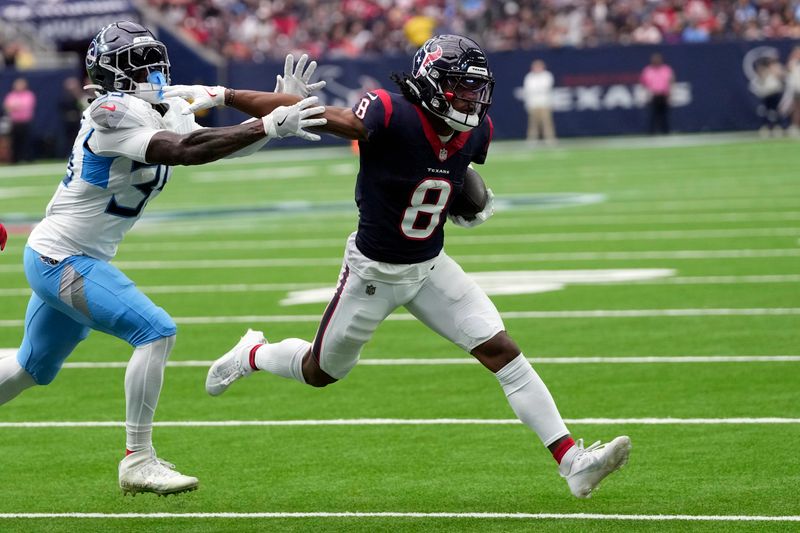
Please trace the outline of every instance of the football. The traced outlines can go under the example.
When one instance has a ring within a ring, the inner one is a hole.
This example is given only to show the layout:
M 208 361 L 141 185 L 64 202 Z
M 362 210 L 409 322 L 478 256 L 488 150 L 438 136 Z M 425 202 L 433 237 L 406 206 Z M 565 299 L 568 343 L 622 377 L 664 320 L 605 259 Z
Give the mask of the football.
M 459 194 L 455 196 L 451 203 L 449 210 L 450 214 L 463 217 L 468 220 L 474 219 L 477 214 L 485 208 L 488 198 L 487 188 L 484 181 L 478 172 L 469 166 L 464 174 L 464 184 L 463 188 Z

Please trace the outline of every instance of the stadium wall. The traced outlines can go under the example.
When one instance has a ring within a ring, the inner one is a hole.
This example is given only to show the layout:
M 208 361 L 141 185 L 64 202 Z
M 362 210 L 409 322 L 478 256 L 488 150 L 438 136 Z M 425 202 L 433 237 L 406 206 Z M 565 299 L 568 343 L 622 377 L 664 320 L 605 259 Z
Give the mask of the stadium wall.
M 570 48 L 530 51 L 518 51 L 490 54 L 490 63 L 497 79 L 493 103 L 490 114 L 494 122 L 496 139 L 524 138 L 528 119 L 521 100 L 522 83 L 533 59 L 543 59 L 555 77 L 554 114 L 558 135 L 563 137 L 640 134 L 647 131 L 648 121 L 646 94 L 638 82 L 640 72 L 648 64 L 651 53 L 660 52 L 677 75 L 673 93 L 672 130 L 680 132 L 704 132 L 758 129 L 761 120 L 756 112 L 758 100 L 748 89 L 753 62 L 767 54 L 785 61 L 795 41 L 775 41 L 719 43 L 685 45 L 608 47 L 589 49 Z M 388 79 L 391 72 L 410 71 L 410 56 L 352 60 L 324 60 L 317 70 L 319 77 L 329 81 L 321 96 L 325 103 L 337 105 L 352 105 L 365 90 L 380 87 L 394 90 L 394 84 Z M 270 90 L 274 88 L 274 75 L 282 70 L 282 63 L 275 62 L 256 65 L 237 63 L 230 65 L 228 77 L 231 86 Z
M 661 47 L 642 46 L 520 51 L 490 54 L 490 59 L 497 81 L 491 115 L 494 121 L 496 139 L 524 138 L 527 120 L 520 94 L 523 79 L 533 58 L 542 58 L 556 77 L 555 122 L 560 137 L 640 134 L 647 130 L 646 96 L 638 83 L 639 74 L 653 52 L 659 51 L 675 71 L 677 81 L 673 98 L 672 127 L 677 132 L 708 132 L 758 129 L 761 120 L 756 112 L 758 100 L 748 89 L 753 63 L 765 55 L 775 56 L 784 61 L 795 41 L 773 41 L 676 45 Z M 365 90 L 383 87 L 393 90 L 389 74 L 410 69 L 410 58 L 394 56 L 369 59 L 321 61 L 316 76 L 329 81 L 320 98 L 329 105 L 352 105 Z M 175 83 L 220 82 L 232 87 L 265 90 L 273 90 L 276 75 L 282 72 L 283 62 L 231 63 L 224 73 L 209 65 L 197 64 L 198 59 L 176 43 L 171 43 L 170 53 Z M 6 68 L 0 71 L 0 95 L 6 94 L 16 76 L 26 77 L 38 98 L 35 125 L 42 158 L 52 156 L 48 148 L 55 144 L 61 128 L 57 106 L 63 79 L 76 73 L 71 69 L 20 72 Z M 209 117 L 216 126 L 240 122 L 244 116 L 231 110 L 225 110 Z

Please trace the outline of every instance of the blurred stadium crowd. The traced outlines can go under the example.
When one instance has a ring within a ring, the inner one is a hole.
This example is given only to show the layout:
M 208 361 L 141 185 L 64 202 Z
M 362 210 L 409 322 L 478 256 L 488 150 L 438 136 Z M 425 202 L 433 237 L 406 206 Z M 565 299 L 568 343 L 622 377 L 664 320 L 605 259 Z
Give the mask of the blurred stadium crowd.
M 558 137 L 622 134 L 644 131 L 644 111 L 655 100 L 639 96 L 643 55 L 638 45 L 656 45 L 650 49 L 662 53 L 673 69 L 665 111 L 677 110 L 672 132 L 757 130 L 765 136 L 800 135 L 800 0 L 139 0 L 120 2 L 134 11 L 125 18 L 138 18 L 172 40 L 177 32 L 187 37 L 169 53 L 175 64 L 182 53 L 212 84 L 222 65 L 245 86 L 258 86 L 261 80 L 250 61 L 280 64 L 287 53 L 306 53 L 318 60 L 340 59 L 356 73 L 370 62 L 347 60 L 371 57 L 372 61 L 404 60 L 431 35 L 446 33 L 469 35 L 491 52 L 503 52 L 505 98 L 494 103 L 494 111 L 505 116 L 507 137 L 524 135 L 520 92 L 532 59 L 558 63 L 558 80 L 550 74 L 545 101 L 558 115 Z M 45 18 L 41 11 L 30 10 L 31 18 L 23 25 L 0 19 L 0 163 L 68 153 L 89 94 L 81 88 L 88 40 L 84 27 L 93 35 L 103 23 L 76 15 L 55 20 Z M 345 83 L 331 97 L 347 100 L 354 89 Z M 705 54 L 697 54 L 693 43 L 720 42 L 704 48 Z M 75 1 L 76 5 L 101 7 L 105 2 Z M 215 125 L 220 115 L 200 118 Z M 201 83 L 192 71 L 184 80 Z M 109 22 L 123 15 L 106 12 Z M 594 46 L 598 53 L 584 53 Z
M 280 59 L 288 52 L 303 50 L 313 57 L 355 57 L 366 54 L 406 53 L 437 33 L 470 34 L 491 51 L 556 47 L 591 47 L 609 44 L 667 44 L 738 39 L 752 40 L 800 37 L 800 0 L 415 0 L 147 0 L 161 15 L 161 19 L 180 29 L 196 41 L 232 59 L 245 60 Z

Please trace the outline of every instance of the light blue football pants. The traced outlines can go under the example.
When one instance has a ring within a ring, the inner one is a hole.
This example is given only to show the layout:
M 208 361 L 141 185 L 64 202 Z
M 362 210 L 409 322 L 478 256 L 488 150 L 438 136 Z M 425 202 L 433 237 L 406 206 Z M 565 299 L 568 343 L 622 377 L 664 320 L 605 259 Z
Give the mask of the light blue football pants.
M 84 256 L 71 256 L 58 263 L 43 256 L 27 246 L 24 255 L 24 270 L 33 292 L 26 311 L 24 337 L 17 355 L 18 362 L 34 379 L 38 385 L 50 384 L 60 370 L 64 361 L 79 343 L 88 336 L 90 329 L 102 331 L 122 339 L 134 346 L 140 346 L 176 334 L 176 325 L 169 315 L 146 296 L 118 269 L 107 262 Z

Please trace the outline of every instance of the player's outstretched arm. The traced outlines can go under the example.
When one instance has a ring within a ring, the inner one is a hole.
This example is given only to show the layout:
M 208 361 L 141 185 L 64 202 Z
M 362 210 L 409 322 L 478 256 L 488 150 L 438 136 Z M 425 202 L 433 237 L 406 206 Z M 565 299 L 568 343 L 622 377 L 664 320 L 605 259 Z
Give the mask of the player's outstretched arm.
M 229 155 L 266 137 L 277 138 L 296 136 L 313 141 L 321 139 L 318 135 L 305 131 L 305 129 L 324 125 L 326 120 L 319 115 L 325 110 L 322 106 L 316 106 L 317 97 L 310 97 L 289 106 L 281 106 L 260 119 L 233 126 L 220 128 L 203 128 L 184 135 L 168 131 L 160 131 L 151 138 L 146 153 L 146 160 L 150 163 L 173 165 L 195 165 L 211 162 Z
M 223 105 L 236 109 L 252 117 L 260 117 L 271 112 L 280 106 L 289 106 L 299 101 L 299 97 L 291 94 L 232 89 L 221 87 L 208 87 L 199 85 L 187 86 L 177 85 L 165 90 L 164 97 L 181 97 L 192 101 L 192 105 L 183 112 L 187 114 L 199 110 Z M 363 124 L 353 113 L 351 109 L 343 107 L 326 106 L 323 116 L 328 122 L 325 126 L 312 128 L 312 131 L 327 133 L 351 140 L 361 140 L 366 139 L 367 132 Z
M 199 165 L 220 159 L 264 138 L 265 132 L 263 124 L 259 121 L 254 121 L 236 126 L 217 128 L 202 128 L 188 134 L 182 135 L 166 130 L 160 131 L 151 137 L 146 153 L 147 163 L 171 165 Z
M 346 107 L 326 106 L 323 116 L 327 122 L 324 126 L 314 127 L 312 131 L 321 132 L 352 140 L 365 140 L 367 136 L 367 131 L 361 120 L 357 118 L 351 109 Z M 236 89 L 232 100 L 228 105 L 251 116 L 257 116 L 270 108 L 278 101 L 286 101 L 293 102 L 297 101 L 299 97 L 291 95 Z
M 170 86 L 164 90 L 164 98 L 180 97 L 190 101 L 191 105 L 182 112 L 186 114 L 213 107 L 226 106 L 236 109 L 252 117 L 259 117 L 271 112 L 279 106 L 289 106 L 308 96 L 312 92 L 322 89 L 325 85 L 325 81 L 309 82 L 317 66 L 315 61 L 308 62 L 308 56 L 304 53 L 295 64 L 293 54 L 286 55 L 283 75 L 277 75 L 275 92 L 267 92 L 229 89 L 221 86 L 183 85 Z M 367 136 L 367 131 L 363 124 L 349 108 L 337 107 L 326 107 L 323 117 L 327 120 L 327 124 L 321 127 L 314 127 L 312 131 L 328 133 L 351 140 L 364 140 Z
M 339 137 L 351 140 L 366 140 L 369 133 L 361 120 L 357 118 L 352 109 L 343 107 L 326 106 L 323 116 L 327 120 L 327 124 L 313 130 L 320 131 L 338 136 Z
M 278 106 L 291 105 L 300 100 L 309 97 L 312 93 L 325 87 L 326 81 L 309 82 L 317 66 L 316 61 L 309 61 L 307 53 L 300 56 L 295 68 L 294 54 L 288 54 L 285 59 L 284 74 L 276 76 L 276 87 L 272 93 L 265 93 L 250 91 L 241 91 L 250 95 L 241 102 L 241 107 L 234 105 L 236 91 L 222 86 L 187 85 L 175 85 L 165 88 L 163 95 L 164 99 L 177 97 L 187 99 L 191 104 L 182 114 L 189 114 L 202 110 L 222 106 L 231 106 L 254 117 L 259 117 L 271 112 Z M 278 95 L 292 95 L 298 99 L 286 98 Z M 253 94 L 259 95 L 253 103 Z

